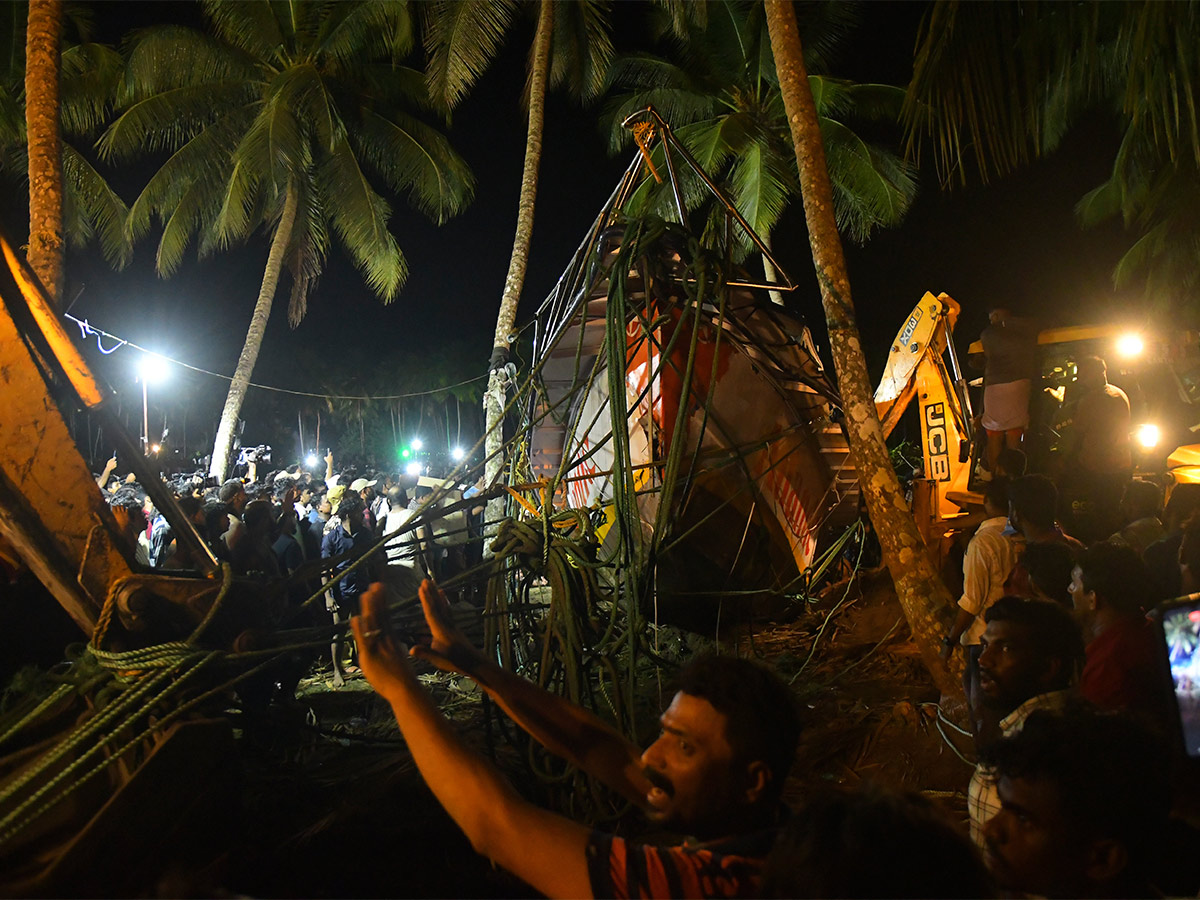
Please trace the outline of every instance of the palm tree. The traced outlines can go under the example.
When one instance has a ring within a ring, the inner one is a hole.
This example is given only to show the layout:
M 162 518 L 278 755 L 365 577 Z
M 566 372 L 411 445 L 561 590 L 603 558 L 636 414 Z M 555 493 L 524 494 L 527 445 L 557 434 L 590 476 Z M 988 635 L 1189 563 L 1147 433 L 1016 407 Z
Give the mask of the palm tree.
M 61 154 L 62 182 L 59 188 L 53 178 L 44 183 L 52 193 L 61 193 L 62 219 L 61 232 L 68 246 L 81 247 L 97 237 L 106 258 L 118 269 L 127 262 L 130 250 L 123 231 L 128 209 L 75 143 L 94 134 L 110 112 L 121 69 L 120 55 L 110 48 L 90 41 L 92 22 L 85 9 L 70 5 L 65 11 L 63 44 L 59 69 L 60 92 L 58 115 L 62 131 Z M 32 185 L 26 137 L 25 87 L 25 45 L 26 5 L 19 3 L 5 4 L 0 18 L 0 155 L 0 173 L 26 188 Z M 47 204 L 43 195 L 30 197 L 31 211 Z M 31 224 L 43 216 L 31 212 Z
M 509 378 L 508 353 L 515 336 L 514 325 L 530 250 L 542 146 L 546 92 L 560 83 L 585 100 L 599 96 L 612 50 L 607 21 L 608 4 L 594 0 L 536 0 L 537 24 L 530 53 L 526 97 L 528 110 L 526 146 L 513 247 L 498 312 L 484 400 L 488 483 L 495 483 L 503 467 L 503 416 Z M 426 44 L 430 57 L 429 80 L 435 96 L 450 109 L 462 98 L 493 57 L 507 31 L 514 25 L 519 6 L 511 0 L 488 3 L 447 0 L 427 4 L 428 22 Z M 491 500 L 486 519 L 497 523 L 503 515 L 503 500 Z
M 707 4 L 703 28 L 693 22 L 661 23 L 656 30 L 661 41 L 669 24 L 684 34 L 670 57 L 638 52 L 616 59 L 609 74 L 612 87 L 626 92 L 608 104 L 610 146 L 614 151 L 624 149 L 634 138 L 621 123 L 632 114 L 652 104 L 671 124 L 678 138 L 708 173 L 723 184 L 738 210 L 760 236 L 767 240 L 787 205 L 798 192 L 791 142 L 769 46 L 761 4 L 740 0 L 717 0 Z M 851 239 L 863 243 L 875 228 L 899 224 L 917 191 L 911 166 L 890 152 L 861 138 L 850 125 L 853 121 L 897 123 L 905 94 L 902 88 L 886 85 L 856 84 L 824 75 L 809 75 L 834 188 L 835 212 L 840 230 Z M 826 12 L 832 19 L 814 16 L 805 43 L 810 59 L 822 69 L 847 28 L 855 24 L 854 6 L 823 3 L 808 13 Z M 647 178 L 632 199 L 631 206 L 670 217 L 673 199 L 667 187 Z M 703 183 L 687 169 L 680 173 L 685 201 L 690 209 L 706 202 L 711 208 L 710 226 L 723 227 L 723 210 L 717 209 Z M 737 251 L 739 262 L 754 246 L 739 230 Z M 662 171 L 661 148 L 654 162 Z
M 28 261 L 54 303 L 61 305 L 63 288 L 64 247 L 63 228 L 63 169 L 59 109 L 61 48 L 63 29 L 63 0 L 30 0 L 26 28 L 25 115 L 30 193 L 30 224 Z
M 952 607 L 952 599 L 933 566 L 895 474 L 874 405 L 873 394 L 861 346 L 842 247 L 833 210 L 833 195 L 815 103 L 809 84 L 794 7 L 791 0 L 764 0 L 771 47 L 795 150 L 807 227 L 829 331 L 829 337 L 853 456 L 863 494 L 891 576 L 918 649 L 938 686 L 944 693 L 958 693 L 960 687 L 938 655 L 938 640 L 948 627 L 941 617 Z
M 388 226 L 392 208 L 374 185 L 407 194 L 410 203 L 439 223 L 462 208 L 473 193 L 473 177 L 443 135 L 408 111 L 429 107 L 423 76 L 400 64 L 413 45 L 409 4 L 397 1 L 325 3 L 301 0 L 287 5 L 207 0 L 201 5 L 214 35 L 179 26 L 161 26 L 136 35 L 129 48 L 125 88 L 120 114 L 99 143 L 105 158 L 126 159 L 145 152 L 170 154 L 130 208 L 129 227 L 133 240 L 145 234 L 156 216 L 164 224 L 157 251 L 157 269 L 164 278 L 175 271 L 194 235 L 201 258 L 262 230 L 270 236 L 270 250 L 250 324 L 217 431 L 209 474 L 224 478 L 239 413 L 263 337 L 280 276 L 286 269 L 292 280 L 288 317 L 293 328 L 301 321 L 334 234 L 341 239 L 371 289 L 387 303 L 396 297 L 408 272 L 404 256 Z

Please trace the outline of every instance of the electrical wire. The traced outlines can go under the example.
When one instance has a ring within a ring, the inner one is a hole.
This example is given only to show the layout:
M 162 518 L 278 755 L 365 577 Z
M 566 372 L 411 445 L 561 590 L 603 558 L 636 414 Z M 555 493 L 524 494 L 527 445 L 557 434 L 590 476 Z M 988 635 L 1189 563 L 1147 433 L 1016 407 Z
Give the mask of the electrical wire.
M 150 354 L 187 369 L 227 381 L 232 381 L 232 376 L 208 370 L 156 352 L 91 325 L 87 320 L 82 320 L 65 313 L 65 317 L 79 326 L 83 339 L 96 336 L 99 353 L 108 355 L 125 346 Z M 359 401 L 396 400 L 441 393 L 486 379 L 486 373 L 454 384 L 427 390 L 391 395 L 340 395 L 301 391 L 253 382 L 249 383 L 248 387 L 296 396 L 336 400 L 355 400 Z M 116 345 L 106 349 L 102 344 L 105 338 L 117 341 Z

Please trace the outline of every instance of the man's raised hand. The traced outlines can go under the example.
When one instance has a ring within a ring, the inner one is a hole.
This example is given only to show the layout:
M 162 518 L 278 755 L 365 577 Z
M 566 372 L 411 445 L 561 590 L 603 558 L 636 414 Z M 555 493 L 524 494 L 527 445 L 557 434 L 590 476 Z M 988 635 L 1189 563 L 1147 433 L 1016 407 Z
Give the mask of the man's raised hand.
M 402 679 L 413 678 L 404 645 L 394 636 L 387 618 L 387 590 L 381 583 L 373 583 L 361 597 L 361 614 L 351 618 L 350 624 L 358 649 L 358 662 L 363 674 L 376 691 L 386 698 Z
M 414 645 L 410 651 L 411 655 L 426 661 L 443 670 L 456 672 L 475 677 L 487 659 L 454 623 L 447 598 L 438 586 L 429 578 L 422 580 L 419 592 L 421 604 L 432 638 L 431 646 Z

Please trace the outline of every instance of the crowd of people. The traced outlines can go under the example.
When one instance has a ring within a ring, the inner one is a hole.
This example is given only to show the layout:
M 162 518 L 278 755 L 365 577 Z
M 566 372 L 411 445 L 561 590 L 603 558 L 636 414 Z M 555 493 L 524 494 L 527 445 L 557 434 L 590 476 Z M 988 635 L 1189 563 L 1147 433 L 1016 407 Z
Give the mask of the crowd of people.
M 441 519 L 430 509 L 414 527 L 407 524 L 436 490 L 441 505 L 477 494 L 478 486 L 451 486 L 437 479 L 347 468 L 336 472 L 332 452 L 325 457 L 325 474 L 315 476 L 300 465 L 259 475 L 259 463 L 251 460 L 244 475 L 216 484 L 201 473 L 177 474 L 164 482 L 214 559 L 228 564 L 236 575 L 269 579 L 289 577 L 286 604 L 294 609 L 324 589 L 324 609 L 335 624 L 343 624 L 359 610 L 359 597 L 373 581 L 384 581 L 403 595 L 414 596 L 423 577 L 446 577 L 465 568 L 472 550 L 478 553 L 478 542 L 469 541 L 479 522 L 467 509 Z M 178 540 L 173 528 L 135 476 L 115 477 L 116 457 L 112 458 L 96 479 L 137 562 L 152 569 L 198 569 L 204 565 L 185 541 Z M 344 683 L 346 650 L 339 635 L 331 647 L 334 683 Z M 396 535 L 378 554 L 365 553 L 386 534 Z

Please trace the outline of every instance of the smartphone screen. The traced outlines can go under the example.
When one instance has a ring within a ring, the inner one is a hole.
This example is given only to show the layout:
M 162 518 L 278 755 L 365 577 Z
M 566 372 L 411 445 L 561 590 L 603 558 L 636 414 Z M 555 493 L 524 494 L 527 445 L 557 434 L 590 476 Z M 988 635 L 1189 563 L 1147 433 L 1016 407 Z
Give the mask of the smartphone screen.
M 1200 757 L 1200 600 L 1190 600 L 1165 608 L 1161 617 L 1174 693 L 1179 713 L 1181 728 L 1187 752 L 1192 757 Z

